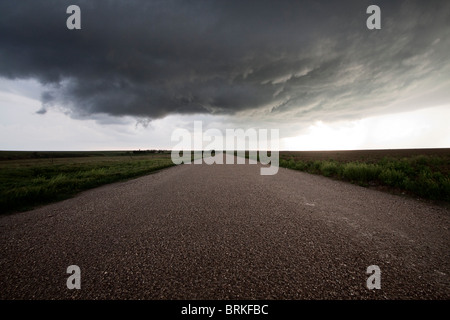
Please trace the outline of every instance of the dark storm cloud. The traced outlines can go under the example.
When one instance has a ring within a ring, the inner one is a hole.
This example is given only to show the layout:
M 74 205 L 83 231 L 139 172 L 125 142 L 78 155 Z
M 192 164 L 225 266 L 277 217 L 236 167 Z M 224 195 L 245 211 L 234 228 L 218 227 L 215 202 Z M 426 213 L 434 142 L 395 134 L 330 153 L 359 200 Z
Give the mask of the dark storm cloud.
M 197 113 L 220 114 L 252 113 L 264 117 L 303 119 L 353 117 L 375 112 L 406 93 L 436 87 L 449 78 L 449 61 L 450 5 L 448 1 L 374 1 L 382 10 L 382 29 L 370 31 L 366 27 L 368 1 L 101 1 L 20 1 L 0 2 L 0 76 L 11 78 L 35 78 L 47 87 L 41 98 L 43 107 L 38 114 L 57 104 L 66 107 L 74 117 L 85 117 L 96 114 L 127 115 L 145 118 L 160 118 L 170 114 L 188 114 Z M 81 7 L 81 30 L 67 30 L 66 25 L 66 9 L 71 3 Z

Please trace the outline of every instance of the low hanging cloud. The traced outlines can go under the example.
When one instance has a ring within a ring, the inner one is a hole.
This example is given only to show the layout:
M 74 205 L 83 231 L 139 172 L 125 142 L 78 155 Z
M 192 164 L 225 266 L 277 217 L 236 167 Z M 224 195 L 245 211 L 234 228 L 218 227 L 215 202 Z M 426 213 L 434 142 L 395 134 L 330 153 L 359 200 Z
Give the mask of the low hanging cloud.
M 41 97 L 42 107 L 37 113 L 45 114 L 47 109 L 56 105 L 64 107 L 73 117 L 82 118 L 105 114 L 112 116 L 132 116 L 146 120 L 160 118 L 173 114 L 249 115 L 262 119 L 305 120 L 351 118 L 381 112 L 396 112 L 403 108 L 421 108 L 449 101 L 450 49 L 450 2 L 444 1 L 377 1 L 382 13 L 381 30 L 367 30 L 366 25 L 368 1 L 201 1 L 79 1 L 34 1 L 22 0 L 0 2 L 0 76 L 12 79 L 36 79 L 47 88 Z M 81 30 L 67 30 L 66 25 L 66 8 L 73 3 L 81 8 Z M 420 105 L 393 102 L 427 93 L 431 99 L 422 99 Z

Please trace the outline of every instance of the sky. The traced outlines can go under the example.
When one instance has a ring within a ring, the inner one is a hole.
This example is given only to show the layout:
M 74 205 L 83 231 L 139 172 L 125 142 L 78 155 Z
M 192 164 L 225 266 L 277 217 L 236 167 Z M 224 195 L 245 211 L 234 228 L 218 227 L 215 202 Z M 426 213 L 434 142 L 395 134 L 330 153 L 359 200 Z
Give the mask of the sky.
M 194 129 L 194 121 L 202 121 L 204 129 L 279 129 L 281 150 L 335 150 L 358 149 L 431 148 L 450 148 L 450 1 L 265 1 L 206 0 L 202 1 L 163 1 L 0 0 L 0 150 L 110 150 L 171 149 L 175 144 L 170 138 L 176 128 Z M 79 5 L 81 12 L 81 30 L 69 30 L 66 25 L 68 5 Z M 371 4 L 379 5 L 381 13 L 381 29 L 367 29 L 366 22 L 370 15 L 366 11 Z

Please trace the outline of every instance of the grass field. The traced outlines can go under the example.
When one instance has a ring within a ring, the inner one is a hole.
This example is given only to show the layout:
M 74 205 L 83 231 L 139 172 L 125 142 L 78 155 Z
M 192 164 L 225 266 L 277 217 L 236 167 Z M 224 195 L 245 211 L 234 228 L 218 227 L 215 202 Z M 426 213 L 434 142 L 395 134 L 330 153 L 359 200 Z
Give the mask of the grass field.
M 26 210 L 44 204 L 68 198 L 81 191 L 109 183 L 119 181 L 144 175 L 173 165 L 169 153 L 127 152 L 123 151 L 87 152 L 34 152 L 0 151 L 0 213 L 7 213 Z
M 280 152 L 280 166 L 347 181 L 367 187 L 372 187 L 391 192 L 411 195 L 433 200 L 450 201 L 450 149 L 401 149 L 399 150 L 373 150 L 339 151 Z
M 68 198 L 79 192 L 105 184 L 141 176 L 173 165 L 169 152 L 137 151 L 45 152 L 0 151 L 0 214 L 27 210 L 37 206 Z M 320 151 L 310 151 L 298 152 L 284 151 L 280 152 L 280 166 L 341 180 L 386 191 L 417 196 L 422 198 L 450 202 L 450 149 L 407 149 L 401 150 Z

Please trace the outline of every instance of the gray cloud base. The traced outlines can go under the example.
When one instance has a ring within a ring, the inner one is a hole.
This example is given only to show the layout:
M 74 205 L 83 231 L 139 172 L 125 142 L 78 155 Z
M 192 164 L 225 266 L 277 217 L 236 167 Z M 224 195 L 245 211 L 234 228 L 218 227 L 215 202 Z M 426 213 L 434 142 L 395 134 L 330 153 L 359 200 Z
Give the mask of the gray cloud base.
M 46 109 L 56 105 L 64 106 L 73 117 L 82 118 L 97 114 L 124 115 L 154 119 L 173 114 L 209 114 L 250 115 L 261 119 L 302 120 L 352 118 L 379 112 L 394 112 L 404 108 L 419 108 L 450 100 L 442 86 L 448 89 L 450 40 L 450 3 L 446 1 L 378 1 L 382 14 L 382 30 L 366 29 L 366 8 L 372 3 L 367 1 L 106 1 L 1 1 L 0 6 L 0 76 L 11 78 L 35 78 L 48 88 L 41 98 L 42 106 L 38 113 L 45 114 Z M 67 30 L 65 9 L 73 3 L 81 7 L 81 30 Z M 431 97 L 419 105 L 398 104 L 397 109 L 389 109 L 393 102 L 424 91 Z M 442 88 L 435 101 L 428 92 Z

